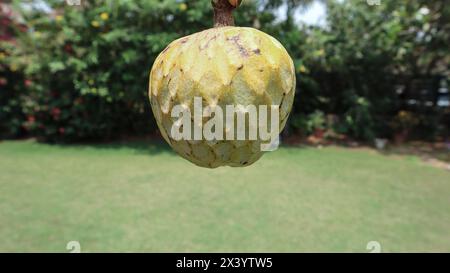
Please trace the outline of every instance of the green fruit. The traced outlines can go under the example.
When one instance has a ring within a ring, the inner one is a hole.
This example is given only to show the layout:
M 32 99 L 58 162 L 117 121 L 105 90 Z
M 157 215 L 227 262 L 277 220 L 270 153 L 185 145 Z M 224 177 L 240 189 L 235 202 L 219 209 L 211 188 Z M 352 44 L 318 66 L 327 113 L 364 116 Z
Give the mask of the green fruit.
M 279 131 L 283 129 L 292 107 L 295 91 L 295 70 L 292 59 L 282 45 L 274 38 L 256 29 L 227 26 L 214 28 L 179 39 L 173 42 L 157 57 L 150 74 L 149 95 L 152 109 L 159 128 L 164 138 L 177 153 L 198 166 L 213 168 L 221 166 L 230 166 L 234 167 L 247 166 L 255 162 L 262 156 L 261 145 L 261 139 L 253 140 L 225 140 L 213 141 L 175 140 L 171 135 L 171 130 L 177 118 L 170 117 L 173 107 L 177 105 L 182 105 L 194 113 L 194 97 L 201 97 L 203 102 L 203 109 L 207 106 L 219 106 L 226 110 L 226 105 L 253 105 L 257 107 L 261 105 L 279 105 Z M 208 121 L 204 118 L 202 126 Z

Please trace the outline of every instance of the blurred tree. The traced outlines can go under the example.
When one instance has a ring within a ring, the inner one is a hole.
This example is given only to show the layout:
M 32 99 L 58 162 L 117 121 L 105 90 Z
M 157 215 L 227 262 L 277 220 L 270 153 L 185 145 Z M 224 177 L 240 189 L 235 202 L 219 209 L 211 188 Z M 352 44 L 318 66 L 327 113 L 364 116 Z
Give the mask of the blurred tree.
M 212 10 L 209 1 L 180 0 L 121 0 L 106 2 L 100 0 L 82 1 L 82 6 L 71 6 L 62 1 L 47 1 L 51 12 L 37 8 L 34 4 L 25 6 L 18 0 L 15 5 L 25 19 L 29 32 L 19 36 L 20 44 L 15 53 L 16 60 L 34 83 L 27 104 L 23 106 L 24 110 L 34 121 L 32 126 L 26 126 L 33 134 L 48 141 L 70 141 L 84 139 L 100 139 L 152 131 L 151 114 L 149 108 L 147 93 L 149 71 L 156 56 L 174 39 L 211 27 L 213 23 Z M 270 22 L 275 17 L 257 11 L 257 4 L 250 1 L 237 12 L 237 22 L 241 25 L 252 25 L 254 17 L 261 13 L 262 23 Z
M 22 105 L 24 102 L 24 94 L 29 81 L 24 79 L 23 73 L 18 68 L 11 56 L 16 43 L 15 38 L 15 29 L 22 31 L 27 31 L 20 23 L 20 16 L 12 9 L 10 1 L 6 1 L 0 4 L 0 137 L 7 138 L 19 137 L 24 134 L 23 125 L 26 121 L 25 115 L 22 110 Z
M 210 1 L 180 0 L 152 0 L 82 1 L 82 6 L 70 6 L 61 0 L 48 0 L 49 10 L 17 0 L 14 6 L 26 23 L 17 33 L 18 41 L 8 54 L 7 63 L 26 74 L 27 86 L 20 94 L 21 98 L 17 103 L 19 111 L 14 116 L 26 115 L 28 120 L 16 119 L 19 125 L 28 129 L 30 133 L 49 141 L 71 141 L 85 139 L 98 139 L 147 133 L 153 130 L 147 96 L 148 74 L 154 59 L 172 40 L 211 27 L 213 18 Z M 296 64 L 298 87 L 293 115 L 300 125 L 314 123 L 312 113 L 323 112 L 325 116 L 332 114 L 337 117 L 332 129 L 355 138 L 369 140 L 375 137 L 392 135 L 390 122 L 404 106 L 398 94 L 400 85 L 409 90 L 418 76 L 431 77 L 440 75 L 445 81 L 449 75 L 449 6 L 440 1 L 411 0 L 406 3 L 389 0 L 382 0 L 380 6 L 370 6 L 365 1 L 349 0 L 323 0 L 327 7 L 327 22 L 324 27 L 299 25 L 293 20 L 298 10 L 311 4 L 313 0 L 247 0 L 236 12 L 236 25 L 257 27 L 280 40 L 290 53 Z M 427 116 L 420 122 L 437 128 L 439 108 L 426 106 L 428 110 L 406 109 L 412 113 Z M 14 101 L 13 91 L 4 96 L 5 105 Z M 278 15 L 283 8 L 287 11 L 283 21 Z
M 305 91 L 297 102 L 297 108 L 310 114 L 315 108 L 341 116 L 342 125 L 338 127 L 345 133 L 363 139 L 370 139 L 376 136 L 386 136 L 390 134 L 389 121 L 400 109 L 400 101 L 397 93 L 400 80 L 407 83 L 420 75 L 448 74 L 449 49 L 445 41 L 449 41 L 449 8 L 444 6 L 440 1 L 425 1 L 417 0 L 401 3 L 391 0 L 384 0 L 380 6 L 371 6 L 363 1 L 348 0 L 346 1 L 327 1 L 327 27 L 324 29 L 313 27 L 306 29 L 308 35 L 297 54 L 302 57 L 297 69 L 304 71 L 300 76 L 300 90 Z

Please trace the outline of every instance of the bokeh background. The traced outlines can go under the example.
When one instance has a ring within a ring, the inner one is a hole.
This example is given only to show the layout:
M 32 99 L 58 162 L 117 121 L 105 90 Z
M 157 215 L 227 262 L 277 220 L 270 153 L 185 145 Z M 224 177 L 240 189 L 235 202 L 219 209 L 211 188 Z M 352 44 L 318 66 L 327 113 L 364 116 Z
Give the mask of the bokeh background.
M 162 140 L 150 111 L 147 95 L 149 71 L 157 55 L 173 40 L 211 27 L 213 18 L 210 0 L 96 0 L 66 1 L 7 1 L 0 3 L 0 156 L 0 251 L 43 251 L 66 252 L 66 242 L 80 241 L 82 251 L 145 251 L 158 252 L 213 251 L 258 252 L 343 251 L 368 252 L 367 242 L 378 241 L 383 251 L 450 251 L 450 118 L 449 73 L 450 7 L 445 1 L 343 0 L 247 0 L 235 13 L 236 24 L 260 29 L 279 39 L 294 59 L 297 75 L 297 93 L 289 122 L 282 135 L 283 148 L 266 155 L 256 165 L 240 169 L 224 168 L 213 170 L 201 169 L 176 156 Z

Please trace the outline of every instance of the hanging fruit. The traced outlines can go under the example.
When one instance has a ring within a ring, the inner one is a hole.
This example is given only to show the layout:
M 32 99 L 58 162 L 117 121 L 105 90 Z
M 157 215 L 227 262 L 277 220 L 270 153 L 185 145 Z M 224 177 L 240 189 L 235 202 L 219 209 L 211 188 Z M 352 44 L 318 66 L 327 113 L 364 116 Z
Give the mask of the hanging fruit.
M 149 95 L 152 110 L 162 135 L 172 148 L 181 156 L 199 166 L 211 168 L 222 166 L 238 167 L 251 165 L 264 154 L 263 143 L 268 140 L 261 138 L 261 130 L 256 138 L 250 138 L 252 129 L 263 129 L 262 123 L 251 123 L 250 113 L 246 118 L 245 126 L 238 127 L 239 121 L 229 127 L 224 118 L 230 115 L 227 106 L 233 106 L 237 109 L 255 109 L 248 106 L 255 106 L 259 118 L 263 109 L 277 109 L 276 116 L 268 110 L 268 122 L 273 121 L 271 114 L 276 118 L 276 126 L 268 124 L 265 129 L 272 130 L 276 127 L 277 137 L 284 127 L 292 107 L 295 91 L 295 70 L 293 62 L 286 50 L 276 39 L 265 33 L 253 28 L 243 27 L 235 27 L 232 13 L 242 2 L 238 0 L 211 0 L 214 11 L 214 28 L 209 29 L 174 41 L 155 59 L 150 75 Z M 217 135 L 216 139 L 195 137 L 196 133 L 208 126 Z M 200 111 L 200 118 L 193 113 L 199 112 L 199 107 L 214 112 L 214 118 L 223 118 L 224 122 L 217 121 L 214 125 L 208 124 L 213 116 Z M 177 106 L 184 109 L 183 118 L 173 115 Z M 181 130 L 186 138 L 174 137 L 173 132 Z M 229 121 L 235 121 L 239 115 L 234 112 Z M 238 137 L 239 130 L 244 130 L 245 139 Z M 195 117 L 186 118 L 187 112 Z M 214 110 L 221 108 L 219 112 Z

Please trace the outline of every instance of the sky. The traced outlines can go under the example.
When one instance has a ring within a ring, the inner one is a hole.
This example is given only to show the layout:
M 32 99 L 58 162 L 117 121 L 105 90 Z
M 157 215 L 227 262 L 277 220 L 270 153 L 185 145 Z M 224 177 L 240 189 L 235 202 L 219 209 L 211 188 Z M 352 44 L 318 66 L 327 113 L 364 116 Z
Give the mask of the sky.
M 326 13 L 326 8 L 324 4 L 318 2 L 314 2 L 308 9 L 299 12 L 297 18 L 298 22 L 302 22 L 307 24 L 310 25 L 316 25 L 321 26 L 325 25 Z
M 296 11 L 295 17 L 297 23 L 304 23 L 308 25 L 324 26 L 325 24 L 326 8 L 324 4 L 316 1 L 311 5 L 307 8 L 300 10 Z M 286 10 L 286 6 L 282 6 L 284 7 L 281 7 L 278 13 L 279 19 L 281 20 L 285 19 Z

